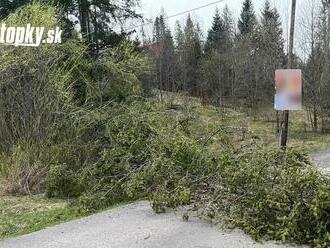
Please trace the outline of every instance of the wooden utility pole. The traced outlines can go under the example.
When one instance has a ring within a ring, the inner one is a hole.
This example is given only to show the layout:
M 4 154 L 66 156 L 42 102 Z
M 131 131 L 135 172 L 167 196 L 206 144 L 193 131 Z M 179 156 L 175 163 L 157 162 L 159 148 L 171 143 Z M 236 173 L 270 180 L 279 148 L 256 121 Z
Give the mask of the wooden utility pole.
M 294 38 L 295 23 L 296 7 L 296 0 L 292 0 L 291 16 L 290 29 L 289 45 L 288 58 L 288 64 L 287 68 L 290 69 L 292 69 L 293 63 L 293 58 Z M 289 110 L 285 110 L 287 111 L 284 111 L 284 123 L 282 127 L 281 137 L 281 141 L 280 141 L 282 149 L 287 147 L 288 132 L 289 124 Z

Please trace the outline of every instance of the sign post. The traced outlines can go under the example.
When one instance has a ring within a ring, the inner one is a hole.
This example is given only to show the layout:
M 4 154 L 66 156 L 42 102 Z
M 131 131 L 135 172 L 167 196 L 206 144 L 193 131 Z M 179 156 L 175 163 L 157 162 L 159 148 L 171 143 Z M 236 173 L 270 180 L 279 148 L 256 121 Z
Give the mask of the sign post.
M 296 0 L 292 0 L 291 18 L 290 33 L 289 43 L 288 60 L 288 69 L 292 69 L 293 60 L 293 56 L 294 36 L 295 23 L 296 5 Z M 281 138 L 280 143 L 281 147 L 285 149 L 287 146 L 288 133 L 289 123 L 289 110 L 285 110 L 284 113 L 284 123 L 282 126 L 281 134 Z

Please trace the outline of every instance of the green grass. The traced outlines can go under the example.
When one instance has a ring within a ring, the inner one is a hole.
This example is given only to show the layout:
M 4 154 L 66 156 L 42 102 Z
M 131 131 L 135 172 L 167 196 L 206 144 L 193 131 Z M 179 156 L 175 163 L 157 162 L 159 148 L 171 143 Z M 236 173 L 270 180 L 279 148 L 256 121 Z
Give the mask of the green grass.
M 250 135 L 257 138 L 257 139 L 262 146 L 274 147 L 279 146 L 279 138 L 276 132 L 276 114 L 274 110 L 264 111 L 256 116 L 249 116 L 248 114 L 226 108 L 218 108 L 210 106 L 202 107 L 195 103 L 197 111 L 204 121 L 200 128 L 204 129 L 208 127 L 208 123 L 213 124 L 231 127 L 233 131 L 233 135 L 236 135 L 238 140 L 240 140 L 244 137 L 243 130 L 249 130 Z M 313 132 L 308 124 L 306 113 L 305 111 L 292 111 L 290 114 L 288 142 L 289 147 L 300 149 L 310 153 L 321 152 L 319 151 L 330 150 L 330 134 L 325 134 L 318 132 Z
M 229 108 L 219 108 L 212 106 L 205 106 L 203 107 L 198 99 L 190 97 L 185 97 L 178 94 L 174 94 L 168 93 L 168 97 L 165 97 L 165 101 L 169 101 L 175 104 L 184 105 L 188 104 L 193 107 L 202 118 L 203 123 L 196 123 L 194 124 L 199 125 L 201 130 L 208 129 L 209 126 L 214 126 L 214 125 L 231 127 L 233 131 L 232 133 L 240 141 L 245 135 L 243 130 L 249 130 L 250 134 L 257 139 L 262 146 L 274 147 L 279 146 L 279 138 L 276 132 L 276 112 L 272 109 L 267 109 L 260 111 L 257 115 L 253 116 L 238 110 L 237 111 Z M 323 134 L 319 132 L 313 132 L 309 126 L 307 118 L 306 111 L 290 111 L 288 145 L 290 147 L 300 149 L 310 153 L 321 152 L 319 151 L 330 150 L 330 134 Z M 246 135 L 247 138 L 250 135 Z M 218 147 L 214 147 L 215 150 Z
M 0 195 L 0 240 L 11 238 L 34 232 L 59 224 L 73 220 L 88 215 L 88 213 L 79 213 L 76 208 L 71 207 L 67 201 L 59 199 L 48 199 L 42 195 L 26 196 L 4 196 Z M 115 204 L 109 208 L 105 209 L 106 210 L 112 209 L 132 203 L 131 201 L 126 201 Z
M 0 240 L 33 232 L 64 222 L 77 218 L 81 216 L 77 211 L 69 206 L 67 202 L 62 200 L 48 199 L 41 195 L 35 196 L 0 196 Z
M 330 134 L 323 134 L 319 132 L 313 132 L 310 128 L 307 123 L 307 119 L 306 115 L 304 111 L 291 112 L 290 117 L 289 125 L 288 146 L 294 148 L 304 150 L 309 153 L 313 153 L 322 151 L 330 149 Z M 276 134 L 276 123 L 273 119 L 269 118 L 257 117 L 258 118 L 247 117 L 247 120 L 249 127 L 252 131 L 252 132 L 258 136 L 264 145 L 269 146 L 278 146 L 279 142 L 279 138 Z M 270 112 L 273 113 L 272 117 L 274 118 L 275 112 Z

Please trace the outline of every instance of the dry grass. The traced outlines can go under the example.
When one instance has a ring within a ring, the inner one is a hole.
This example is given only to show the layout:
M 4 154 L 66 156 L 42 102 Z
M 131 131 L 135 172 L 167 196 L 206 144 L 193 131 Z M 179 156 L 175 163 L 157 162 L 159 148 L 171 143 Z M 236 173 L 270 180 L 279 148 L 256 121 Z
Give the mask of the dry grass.
M 203 106 L 202 102 L 196 98 L 183 95 L 165 92 L 162 92 L 162 100 L 170 106 L 189 106 L 194 108 L 202 119 L 201 127 L 204 129 L 210 126 L 218 125 L 219 127 L 222 125 L 233 129 L 233 135 L 237 135 L 237 139 L 243 139 L 249 136 L 252 136 L 258 140 L 262 146 L 268 146 L 275 147 L 279 145 L 279 138 L 276 132 L 276 112 L 272 109 L 260 111 L 257 116 L 250 116 L 246 113 L 228 108 L 219 108 L 212 106 Z M 330 149 L 330 134 L 324 134 L 312 131 L 308 124 L 307 116 L 305 111 L 291 111 L 290 118 L 288 145 L 290 147 L 304 150 L 310 153 L 318 152 Z M 250 135 L 244 136 L 246 131 L 250 132 Z
M 310 153 L 312 153 L 330 149 L 330 134 L 323 134 L 319 132 L 313 132 L 308 125 L 307 119 L 305 111 L 298 111 L 294 112 L 291 112 L 290 116 L 289 133 L 288 142 L 288 146 L 291 147 L 304 150 Z M 275 115 L 274 111 L 269 111 L 270 114 L 265 118 L 265 115 L 259 115 L 257 118 L 247 117 L 247 121 L 251 130 L 262 140 L 263 145 L 270 146 L 278 146 L 279 142 L 279 138 L 276 132 L 276 128 Z

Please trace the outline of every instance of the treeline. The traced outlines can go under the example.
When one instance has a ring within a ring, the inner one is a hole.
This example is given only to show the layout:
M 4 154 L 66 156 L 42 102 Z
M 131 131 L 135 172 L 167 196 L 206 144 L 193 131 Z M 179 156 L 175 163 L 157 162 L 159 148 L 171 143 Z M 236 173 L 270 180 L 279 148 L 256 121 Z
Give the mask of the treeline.
M 152 38 L 147 38 L 143 35 L 143 45 L 149 52 L 155 63 L 154 86 L 164 91 L 182 91 L 194 96 L 201 97 L 206 104 L 227 105 L 252 110 L 256 112 L 261 108 L 272 108 L 274 96 L 274 73 L 276 69 L 287 68 L 287 57 L 280 13 L 266 0 L 259 19 L 254 9 L 252 0 L 244 0 L 239 20 L 236 23 L 227 5 L 222 11 L 216 9 L 211 26 L 205 40 L 199 25 L 189 14 L 183 27 L 178 21 L 173 35 L 166 21 L 166 15 L 162 14 L 155 19 Z M 328 76 L 329 46 L 330 9 L 328 1 L 322 1 L 320 8 L 314 13 L 315 19 L 313 32 L 311 36 L 314 40 L 311 48 L 307 50 L 309 59 L 305 62 L 295 53 L 294 60 L 294 67 L 303 69 L 304 73 L 305 95 L 305 106 L 308 110 L 311 127 L 316 131 L 320 128 L 325 131 L 327 125 L 326 121 L 329 116 L 329 97 L 330 81 Z M 322 121 L 322 125 L 319 125 L 319 117 Z
M 277 10 L 266 1 L 259 21 L 250 0 L 245 0 L 237 25 L 227 5 L 222 11 L 216 9 L 212 25 L 209 30 L 205 42 L 198 23 L 194 21 L 189 14 L 184 27 L 177 21 L 174 36 L 166 23 L 166 17 L 164 13 L 155 19 L 153 37 L 146 43 L 146 47 L 152 46 L 151 52 L 156 62 L 155 80 L 159 89 L 163 90 L 188 92 L 194 96 L 202 97 L 205 101 L 219 105 L 234 102 L 242 107 L 255 108 L 265 103 L 270 104 L 273 98 L 274 86 L 274 69 L 285 67 L 286 61 L 280 16 Z

